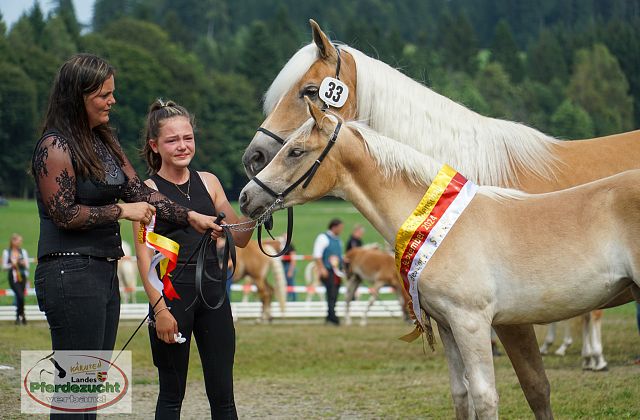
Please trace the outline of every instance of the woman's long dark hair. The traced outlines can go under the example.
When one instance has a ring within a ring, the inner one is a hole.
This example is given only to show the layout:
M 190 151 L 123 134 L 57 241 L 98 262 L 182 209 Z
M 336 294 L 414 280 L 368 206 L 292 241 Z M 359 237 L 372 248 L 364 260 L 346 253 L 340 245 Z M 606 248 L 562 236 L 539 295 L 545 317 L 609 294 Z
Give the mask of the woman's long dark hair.
M 89 123 L 84 100 L 85 96 L 94 93 L 100 89 L 105 81 L 115 73 L 115 69 L 111 65 L 101 58 L 92 54 L 77 54 L 62 65 L 55 79 L 51 92 L 43 125 L 42 133 L 52 130 L 58 131 L 67 141 L 73 152 L 74 165 L 77 176 L 90 177 L 99 180 L 104 180 L 105 170 L 92 145 L 94 135 L 100 138 L 111 153 L 121 164 L 125 161 L 120 147 L 110 127 L 105 123 L 91 129 Z

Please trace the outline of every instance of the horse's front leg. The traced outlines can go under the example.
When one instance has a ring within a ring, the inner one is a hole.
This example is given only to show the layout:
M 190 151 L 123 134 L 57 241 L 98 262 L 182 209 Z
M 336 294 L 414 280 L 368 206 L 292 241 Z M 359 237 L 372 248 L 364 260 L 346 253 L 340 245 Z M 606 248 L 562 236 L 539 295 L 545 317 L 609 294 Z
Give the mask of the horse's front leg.
M 469 390 L 475 411 L 475 415 L 480 419 L 498 419 L 498 395 L 495 385 L 495 378 L 491 340 L 491 324 L 482 313 L 463 310 L 451 312 L 447 318 L 465 368 L 467 378 L 469 382 Z
M 502 325 L 494 327 L 512 364 L 529 405 L 537 419 L 553 419 L 550 401 L 550 387 L 539 350 L 532 324 L 525 325 Z
M 455 413 L 457 419 L 471 419 L 475 418 L 475 411 L 473 407 L 473 403 L 469 396 L 468 387 L 468 382 L 465 377 L 465 367 L 451 330 L 439 324 L 437 324 L 440 337 L 442 341 L 449 369 L 450 388 L 454 405 Z

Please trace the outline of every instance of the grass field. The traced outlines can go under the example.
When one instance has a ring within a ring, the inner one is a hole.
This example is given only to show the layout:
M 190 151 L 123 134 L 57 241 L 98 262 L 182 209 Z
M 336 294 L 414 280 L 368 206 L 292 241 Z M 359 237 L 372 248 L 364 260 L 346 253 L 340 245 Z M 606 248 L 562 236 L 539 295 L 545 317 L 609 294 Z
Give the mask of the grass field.
M 318 320 L 276 320 L 269 325 L 243 321 L 236 324 L 237 342 L 235 373 L 236 399 L 240 418 L 266 418 L 289 419 L 312 418 L 396 419 L 412 418 L 429 419 L 450 418 L 454 416 L 448 385 L 448 373 L 441 343 L 436 345 L 436 352 L 424 351 L 420 343 L 407 344 L 396 339 L 410 329 L 398 319 L 372 319 L 368 327 L 327 327 Z M 640 337 L 635 326 L 635 307 L 630 304 L 605 311 L 603 330 L 604 349 L 610 368 L 608 372 L 594 373 L 580 371 L 580 339 L 576 330 L 573 345 L 565 358 L 546 356 L 545 363 L 552 388 L 552 403 L 557 419 L 640 419 L 640 366 L 633 365 L 633 358 L 640 353 Z M 47 349 L 51 346 L 46 322 L 32 322 L 25 327 L 0 322 L 0 365 L 14 366 L 14 370 L 0 370 L 0 418 L 30 418 L 19 414 L 19 363 L 21 350 Z M 364 223 L 367 228 L 365 242 L 381 242 L 381 238 L 348 203 L 331 200 L 296 207 L 294 242 L 300 254 L 310 254 L 314 238 L 333 216 L 345 220 L 345 240 L 353 223 Z M 133 358 L 133 386 L 134 414 L 122 418 L 150 418 L 154 410 L 157 388 L 156 372 L 150 357 L 147 332 L 144 328 L 129 345 Z M 31 255 L 36 255 L 38 220 L 34 202 L 17 200 L 0 209 L 0 238 L 7 238 L 15 230 L 25 237 L 25 246 Z M 507 358 L 503 356 L 494 359 L 500 402 L 500 416 L 507 419 L 527 419 L 532 417 Z M 183 419 L 208 417 L 207 403 L 202 386 L 202 374 L 196 346 L 192 346 L 192 360 Z M 116 349 L 120 348 L 135 329 L 137 322 L 121 322 Z M 284 231 L 284 212 L 276 217 L 276 232 Z M 125 222 L 122 229 L 123 237 L 131 242 L 130 226 Z M 0 303 L 11 304 L 10 297 Z
M 276 321 L 270 325 L 241 322 L 236 325 L 237 343 L 235 370 L 235 393 L 240 418 L 312 419 L 327 418 L 372 419 L 437 419 L 454 417 L 448 386 L 448 374 L 441 343 L 437 343 L 435 352 L 424 352 L 420 343 L 407 344 L 396 339 L 409 329 L 398 319 L 373 319 L 368 327 L 327 327 L 316 320 Z M 631 363 L 640 349 L 640 339 L 635 328 L 633 304 L 605 311 L 603 331 L 604 345 L 610 369 L 600 373 L 580 371 L 580 341 L 579 337 L 564 357 L 546 356 L 545 363 L 552 388 L 552 404 L 557 419 L 640 419 L 640 367 Z M 19 350 L 49 348 L 49 335 L 44 321 L 20 327 L 7 323 L 0 325 L 0 365 L 16 366 L 16 370 L 0 370 L 0 418 L 28 418 L 19 416 Z M 125 418 L 151 418 L 157 394 L 156 373 L 150 358 L 147 332 L 143 329 L 130 344 L 133 356 L 133 388 L 134 414 Z M 507 358 L 503 356 L 494 359 L 500 402 L 500 416 L 506 419 L 528 419 L 532 417 Z M 192 346 L 191 366 L 183 419 L 207 418 L 207 405 L 202 386 L 202 374 L 196 346 Z M 132 322 L 122 322 L 116 348 L 120 348 L 137 325 Z

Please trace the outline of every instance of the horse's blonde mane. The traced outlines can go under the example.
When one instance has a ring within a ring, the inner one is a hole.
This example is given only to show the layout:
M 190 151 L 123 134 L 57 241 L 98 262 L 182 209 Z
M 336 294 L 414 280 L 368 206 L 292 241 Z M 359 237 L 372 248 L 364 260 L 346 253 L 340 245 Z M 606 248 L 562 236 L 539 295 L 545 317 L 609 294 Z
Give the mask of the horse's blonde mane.
M 482 185 L 513 185 L 517 180 L 517 168 L 524 169 L 541 178 L 550 178 L 557 161 L 550 149 L 558 140 L 520 123 L 485 117 L 435 92 L 382 62 L 374 59 L 351 47 L 339 46 L 353 56 L 357 67 L 357 84 L 358 120 L 371 125 L 373 129 L 455 168 L 469 178 Z M 278 75 L 265 95 L 264 111 L 267 115 L 272 112 L 277 103 L 296 81 L 300 79 L 318 57 L 317 47 L 312 43 L 297 51 Z

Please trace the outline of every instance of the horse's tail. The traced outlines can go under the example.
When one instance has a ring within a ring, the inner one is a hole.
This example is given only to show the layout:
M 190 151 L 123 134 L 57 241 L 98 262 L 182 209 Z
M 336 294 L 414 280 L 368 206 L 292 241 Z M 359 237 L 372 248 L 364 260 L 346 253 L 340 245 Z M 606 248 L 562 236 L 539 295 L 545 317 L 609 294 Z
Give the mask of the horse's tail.
M 287 294 L 287 287 L 285 274 L 283 265 L 280 256 L 276 258 L 269 258 L 274 276 L 274 292 L 278 301 L 280 306 L 281 314 L 284 314 Z M 264 247 L 265 251 L 270 254 L 276 254 L 278 251 L 271 246 L 265 244 Z

